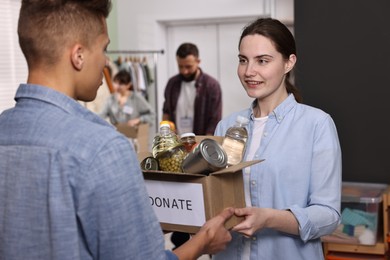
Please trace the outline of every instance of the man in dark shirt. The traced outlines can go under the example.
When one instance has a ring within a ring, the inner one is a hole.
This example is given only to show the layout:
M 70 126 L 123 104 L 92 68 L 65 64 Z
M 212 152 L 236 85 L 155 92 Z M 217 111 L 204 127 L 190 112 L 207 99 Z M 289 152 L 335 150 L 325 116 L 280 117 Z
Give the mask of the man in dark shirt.
M 200 61 L 199 56 L 199 51 L 196 45 L 189 43 L 182 43 L 177 50 L 176 56 L 179 72 L 180 73 L 170 78 L 166 86 L 164 95 L 165 99 L 163 107 L 163 120 L 168 120 L 175 123 L 177 133 L 182 134 L 188 132 L 192 132 L 198 135 L 213 135 L 217 124 L 221 120 L 222 108 L 222 95 L 220 86 L 217 80 L 202 71 L 199 65 Z M 175 247 L 179 247 L 189 239 L 189 234 L 180 232 L 172 232 L 171 240 Z
M 182 43 L 179 47 L 176 53 L 176 57 L 180 73 L 170 78 L 166 86 L 164 95 L 165 99 L 163 107 L 163 120 L 168 120 L 175 123 L 178 134 L 188 132 L 192 132 L 198 135 L 213 135 L 217 123 L 221 120 L 222 110 L 222 95 L 220 85 L 216 79 L 203 72 L 199 66 L 200 61 L 199 56 L 199 52 L 197 46 L 191 43 Z

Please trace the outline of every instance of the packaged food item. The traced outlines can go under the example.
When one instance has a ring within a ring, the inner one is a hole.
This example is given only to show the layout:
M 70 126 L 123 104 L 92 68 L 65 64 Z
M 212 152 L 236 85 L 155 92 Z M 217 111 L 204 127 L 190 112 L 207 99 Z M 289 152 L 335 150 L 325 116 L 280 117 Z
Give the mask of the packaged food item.
M 164 120 L 160 122 L 160 126 L 163 124 L 169 124 L 170 128 L 172 132 L 176 133 L 176 127 L 174 122 L 168 120 Z
M 183 172 L 182 167 L 182 163 L 184 159 L 187 155 L 188 154 L 183 145 L 180 145 L 160 154 L 159 155 L 157 159 L 159 163 L 159 166 L 160 170 L 164 171 L 173 172 Z
M 185 148 L 186 148 L 187 152 L 191 152 L 191 151 L 196 144 L 195 134 L 193 133 L 185 133 L 183 134 L 182 134 L 180 139 Z
M 248 134 L 246 128 L 247 124 L 250 123 L 248 119 L 242 116 L 238 116 L 235 125 L 229 128 L 226 133 L 223 141 L 222 146 L 227 155 L 228 159 L 228 165 L 235 165 L 241 162 L 243 158 L 245 150 L 247 138 L 248 138 Z
M 182 162 L 182 166 L 183 172 L 188 173 L 195 173 L 207 175 L 212 172 L 219 170 L 227 166 L 227 156 L 224 150 L 220 144 L 214 140 L 206 138 L 199 143 L 187 156 Z
M 142 162 L 140 164 L 141 169 L 144 170 L 159 170 L 159 164 L 157 159 L 153 157 L 149 156 L 142 160 Z
M 160 126 L 159 133 L 155 137 L 153 141 L 152 151 L 153 157 L 157 159 L 159 165 L 159 169 L 163 171 L 176 172 L 182 172 L 181 165 L 182 162 L 187 153 L 183 145 L 180 141 L 177 135 L 170 129 L 170 125 L 163 122 Z
M 154 158 L 158 158 L 158 155 L 163 152 L 167 151 L 181 144 L 180 141 L 175 133 L 170 129 L 170 125 L 166 123 L 162 123 L 164 124 L 160 124 L 159 133 L 153 138 L 152 153 Z

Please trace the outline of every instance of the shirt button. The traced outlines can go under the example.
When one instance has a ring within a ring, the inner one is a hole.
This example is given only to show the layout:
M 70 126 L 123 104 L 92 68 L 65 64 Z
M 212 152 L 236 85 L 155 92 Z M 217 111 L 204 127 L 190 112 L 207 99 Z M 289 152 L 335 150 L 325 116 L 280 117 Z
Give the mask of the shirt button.
M 256 241 L 258 239 L 254 236 L 250 238 L 253 240 L 251 241 Z
M 265 138 L 268 134 L 267 132 L 264 132 L 263 136 L 264 135 Z
M 256 185 L 256 181 L 252 180 L 254 181 L 251 181 L 251 183 L 252 185 Z

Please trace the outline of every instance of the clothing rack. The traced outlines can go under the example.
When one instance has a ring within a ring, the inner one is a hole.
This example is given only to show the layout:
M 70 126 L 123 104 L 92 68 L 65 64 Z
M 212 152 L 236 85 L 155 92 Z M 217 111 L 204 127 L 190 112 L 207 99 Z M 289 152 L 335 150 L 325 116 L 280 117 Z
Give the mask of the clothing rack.
M 156 125 L 156 131 L 159 125 L 158 120 L 158 95 L 157 90 L 158 92 L 157 77 L 157 73 L 158 55 L 160 54 L 164 54 L 164 50 L 110 50 L 105 52 L 108 54 L 148 54 L 153 55 L 153 64 L 154 82 L 153 80 L 154 86 L 154 99 L 155 105 Z
M 105 52 L 108 54 L 164 54 L 164 50 L 112 50 Z

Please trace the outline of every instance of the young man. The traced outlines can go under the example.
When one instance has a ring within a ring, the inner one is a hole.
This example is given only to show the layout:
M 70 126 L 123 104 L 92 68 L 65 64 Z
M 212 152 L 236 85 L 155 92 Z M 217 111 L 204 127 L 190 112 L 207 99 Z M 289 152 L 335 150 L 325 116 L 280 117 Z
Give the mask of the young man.
M 191 43 L 182 43 L 177 50 L 176 57 L 180 73 L 170 78 L 166 86 L 164 95 L 165 99 L 163 107 L 163 120 L 169 120 L 175 123 L 177 131 L 180 134 L 187 132 L 193 132 L 197 135 L 213 135 L 217 123 L 221 120 L 222 110 L 222 98 L 221 87 L 217 80 L 202 71 L 199 65 L 200 61 L 199 56 L 199 52 L 197 46 Z
M 191 240 L 173 253 L 164 249 L 164 239 L 159 223 L 149 203 L 140 168 L 133 148 L 127 140 L 105 121 L 79 104 L 76 100 L 90 101 L 95 98 L 98 87 L 102 84 L 103 69 L 107 62 L 105 51 L 109 42 L 106 21 L 111 4 L 109 0 L 80 1 L 74 0 L 22 0 L 18 29 L 20 46 L 27 60 L 29 72 L 27 84 L 21 84 L 17 90 L 15 107 L 4 112 L 0 118 L 0 259 L 44 259 L 111 259 L 194 259 L 204 253 L 214 253 L 224 248 L 231 237 L 223 224 L 232 214 L 233 209 L 228 209 L 206 223 Z

